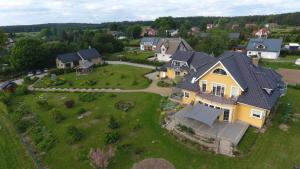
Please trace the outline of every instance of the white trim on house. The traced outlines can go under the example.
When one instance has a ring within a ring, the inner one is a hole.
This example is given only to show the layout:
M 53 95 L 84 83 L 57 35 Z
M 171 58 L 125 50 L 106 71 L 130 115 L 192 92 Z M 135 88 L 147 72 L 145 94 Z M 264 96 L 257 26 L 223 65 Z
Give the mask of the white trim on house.
M 213 92 L 213 88 L 215 83 L 217 86 L 219 85 L 219 86 L 224 87 L 223 93 L 224 92 L 224 97 L 226 95 L 226 84 L 218 83 L 217 82 L 211 82 L 213 84 L 211 85 L 211 92 Z M 222 95 L 220 95 L 219 97 L 222 97 Z M 214 93 L 213 94 L 216 96 L 219 96 L 214 94 Z M 220 92 L 222 92 L 220 91 Z M 222 94 L 220 93 L 220 94 Z
M 200 90 L 202 92 L 204 91 L 202 90 L 203 88 L 203 83 L 207 84 L 206 85 L 206 90 L 204 92 L 207 92 L 208 87 L 208 83 L 207 80 L 200 80 L 201 85 L 199 86 L 201 87 Z
M 185 98 L 189 98 L 190 96 L 190 92 L 186 91 L 183 91 L 183 94 Z
M 210 68 L 196 79 L 196 81 L 197 81 L 205 75 L 215 67 L 219 64 L 221 64 L 221 66 L 225 69 L 227 74 L 229 74 L 229 75 L 239 87 L 243 92 L 244 90 L 240 85 L 231 74 L 222 63 L 223 62 L 219 61 L 217 63 Z

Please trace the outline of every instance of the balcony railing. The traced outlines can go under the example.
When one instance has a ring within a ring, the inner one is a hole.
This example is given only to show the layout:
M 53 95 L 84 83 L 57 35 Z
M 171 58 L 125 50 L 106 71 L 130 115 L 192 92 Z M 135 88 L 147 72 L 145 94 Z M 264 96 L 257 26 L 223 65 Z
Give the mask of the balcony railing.
M 223 104 L 228 104 L 232 105 L 236 104 L 237 100 L 237 97 L 232 97 L 228 98 L 220 96 L 217 96 L 212 93 L 205 92 L 201 92 L 197 94 L 199 95 L 198 96 L 204 99 L 209 100 L 213 102 L 215 102 Z

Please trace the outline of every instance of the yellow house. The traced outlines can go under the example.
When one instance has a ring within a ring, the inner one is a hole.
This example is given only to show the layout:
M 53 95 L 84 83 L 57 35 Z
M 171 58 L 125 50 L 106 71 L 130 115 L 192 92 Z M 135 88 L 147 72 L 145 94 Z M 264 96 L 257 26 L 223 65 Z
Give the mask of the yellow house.
M 203 66 L 198 68 L 197 71 L 185 77 L 183 81 L 176 86 L 182 91 L 182 103 L 187 104 L 202 104 L 213 109 L 219 109 L 223 112 L 218 116 L 218 120 L 229 123 L 233 123 L 239 120 L 247 123 L 258 128 L 262 127 L 271 110 L 275 105 L 279 97 L 284 94 L 285 85 L 281 78 L 281 76 L 272 70 L 260 67 L 254 65 L 249 57 L 243 53 L 231 52 L 225 52 L 223 55 Z
M 181 51 L 179 50 L 172 55 L 172 59 L 168 62 L 160 72 L 160 78 L 165 78 L 174 79 L 179 76 L 180 77 L 182 77 L 188 74 L 195 73 L 198 68 L 203 66 L 214 60 L 215 59 L 211 56 L 203 52 L 185 51 Z

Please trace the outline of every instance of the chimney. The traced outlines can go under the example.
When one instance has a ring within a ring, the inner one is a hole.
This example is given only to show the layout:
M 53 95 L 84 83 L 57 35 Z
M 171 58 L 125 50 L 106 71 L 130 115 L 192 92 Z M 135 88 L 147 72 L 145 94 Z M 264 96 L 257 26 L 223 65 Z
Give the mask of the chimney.
M 252 63 L 256 66 L 258 66 L 259 62 L 259 58 L 257 57 L 252 57 Z

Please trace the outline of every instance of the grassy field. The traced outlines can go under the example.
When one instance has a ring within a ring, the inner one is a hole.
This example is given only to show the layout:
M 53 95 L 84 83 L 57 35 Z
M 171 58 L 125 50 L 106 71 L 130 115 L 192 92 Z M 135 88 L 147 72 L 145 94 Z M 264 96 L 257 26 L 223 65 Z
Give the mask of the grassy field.
M 61 75 L 58 77 L 64 80 L 61 80 L 66 82 L 55 87 L 63 88 L 108 88 L 131 89 L 138 89 L 145 88 L 151 83 L 148 79 L 144 77 L 144 73 L 145 74 L 151 71 L 150 69 L 134 67 L 125 65 L 109 65 L 105 66 L 96 68 L 90 73 L 88 75 L 76 76 L 76 73 L 70 73 Z M 51 77 L 45 77 L 34 86 L 39 87 L 51 87 L 55 85 L 48 85 L 51 80 Z
M 7 169 L 34 169 L 35 167 L 31 159 L 22 145 L 19 137 L 18 137 L 16 132 L 13 126 L 8 118 L 6 114 L 3 110 L 4 104 L 3 106 L 0 102 L 0 168 Z
M 154 52 L 150 51 L 125 51 L 123 52 L 115 53 L 108 57 L 115 59 L 130 60 L 136 61 L 140 61 L 147 60 L 147 58 L 154 56 Z
M 264 67 L 275 69 L 283 68 L 290 69 L 300 69 L 300 66 L 295 64 L 294 62 L 278 62 L 264 61 L 260 61 L 260 65 Z
M 50 93 L 36 93 L 24 97 L 20 97 L 13 101 L 14 105 L 18 102 L 23 102 L 30 107 L 33 112 L 36 112 L 46 125 L 58 139 L 58 144 L 43 157 L 48 167 L 57 169 L 72 168 L 74 169 L 89 168 L 89 163 L 85 156 L 91 147 L 104 147 L 104 141 L 105 133 L 110 130 L 107 127 L 110 116 L 114 116 L 121 125 L 120 129 L 116 129 L 121 135 L 121 141 L 117 143 L 118 150 L 114 159 L 108 169 L 130 169 L 134 163 L 148 157 L 154 157 L 165 158 L 175 165 L 177 169 L 217 169 L 248 168 L 271 169 L 293 168 L 294 165 L 300 165 L 300 148 L 299 144 L 300 136 L 300 123 L 299 119 L 290 122 L 288 131 L 283 131 L 278 127 L 282 123 L 283 113 L 285 106 L 280 106 L 273 120 L 271 125 L 264 134 L 256 134 L 255 130 L 251 129 L 247 132 L 239 147 L 246 155 L 235 158 L 231 158 L 220 155 L 216 155 L 199 149 L 196 145 L 182 143 L 177 141 L 164 130 L 160 126 L 160 114 L 157 110 L 161 97 L 157 95 L 143 93 L 103 94 L 99 95 L 95 101 L 91 102 L 82 102 L 78 100 L 80 94 Z M 48 100 L 50 105 L 60 110 L 67 117 L 64 121 L 58 124 L 55 123 L 49 112 L 41 109 L 37 106 L 36 101 L 41 95 Z M 84 139 L 75 145 L 67 145 L 65 138 L 66 127 L 74 125 L 84 132 Z M 281 99 L 281 105 L 289 103 L 294 104 L 294 113 L 300 114 L 299 110 L 300 106 L 300 90 L 289 89 L 287 95 Z M 120 110 L 115 108 L 115 104 L 121 100 L 127 100 L 135 103 L 135 107 L 126 112 Z M 83 107 L 92 113 L 88 116 L 79 120 L 76 112 Z M 76 105 L 70 109 L 65 108 L 63 102 L 67 99 L 73 99 Z M 252 138 L 257 136 L 257 140 Z

